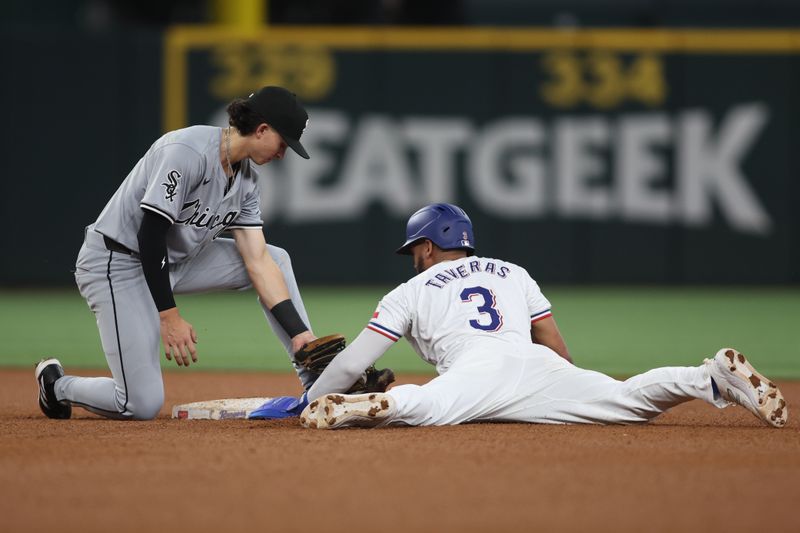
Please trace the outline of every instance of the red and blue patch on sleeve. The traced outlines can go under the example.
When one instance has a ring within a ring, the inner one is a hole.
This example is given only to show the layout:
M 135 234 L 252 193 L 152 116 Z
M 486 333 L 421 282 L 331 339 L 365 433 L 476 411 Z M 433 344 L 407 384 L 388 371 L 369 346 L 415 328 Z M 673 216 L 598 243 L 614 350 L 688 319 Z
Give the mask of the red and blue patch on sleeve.
M 531 315 L 531 323 L 534 323 L 545 318 L 551 317 L 552 313 L 550 309 L 545 310 L 535 314 Z
M 371 330 L 384 336 L 395 342 L 399 340 L 402 335 L 371 320 L 366 327 Z

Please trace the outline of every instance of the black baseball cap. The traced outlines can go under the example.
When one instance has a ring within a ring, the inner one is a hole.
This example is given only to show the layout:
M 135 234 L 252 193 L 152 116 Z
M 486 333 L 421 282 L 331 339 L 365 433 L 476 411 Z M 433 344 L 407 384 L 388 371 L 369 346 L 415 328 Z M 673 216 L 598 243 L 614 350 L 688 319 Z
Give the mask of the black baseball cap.
M 280 134 L 285 143 L 302 158 L 309 159 L 309 155 L 299 140 L 308 123 L 308 114 L 297 98 L 295 94 L 281 87 L 273 86 L 265 86 L 249 96 L 247 101 L 251 109 Z

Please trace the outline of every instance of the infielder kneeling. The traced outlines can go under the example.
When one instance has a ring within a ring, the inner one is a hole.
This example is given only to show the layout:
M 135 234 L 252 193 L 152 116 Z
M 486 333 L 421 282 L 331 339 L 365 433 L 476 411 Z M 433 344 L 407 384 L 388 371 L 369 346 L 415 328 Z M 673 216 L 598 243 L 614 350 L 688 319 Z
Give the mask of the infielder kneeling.
M 333 360 L 307 394 L 312 401 L 301 414 L 301 425 L 312 428 L 336 428 L 349 426 L 424 425 L 448 425 L 476 421 L 510 421 L 559 424 L 574 423 L 620 424 L 644 423 L 682 402 L 699 399 L 721 408 L 736 402 L 773 427 L 784 427 L 788 416 L 787 405 L 777 386 L 757 372 L 742 354 L 733 349 L 723 349 L 699 367 L 661 367 L 623 381 L 574 366 L 551 312 L 551 306 L 525 268 L 500 260 L 474 256 L 473 228 L 465 211 L 451 204 L 433 204 L 418 211 L 408 220 L 406 241 L 397 253 L 411 255 L 418 275 L 385 295 L 365 330 Z M 420 356 L 435 366 L 439 375 L 424 386 L 402 385 L 383 393 L 352 395 L 340 394 L 403 335 Z
M 312 334 L 287 251 L 267 244 L 262 229 L 259 188 L 253 166 L 284 157 L 288 147 L 304 158 L 309 157 L 299 139 L 307 125 L 308 115 L 293 93 L 279 87 L 264 87 L 246 99 L 233 101 L 228 108 L 230 127 L 193 126 L 167 133 L 155 142 L 130 172 L 94 223 L 86 228 L 84 243 L 78 255 L 75 277 L 81 293 L 95 315 L 105 356 L 113 377 L 89 378 L 65 375 L 58 359 L 43 359 L 36 367 L 35 376 L 39 385 L 39 404 L 46 417 L 68 419 L 74 405 L 106 417 L 117 419 L 151 419 L 157 415 L 164 401 L 159 352 L 160 339 L 167 358 L 184 367 L 197 360 L 195 329 L 179 314 L 173 294 L 254 288 L 269 323 L 291 357 L 316 337 Z M 304 388 L 308 389 L 316 376 L 295 364 Z M 234 239 L 217 239 L 225 230 L 231 230 Z

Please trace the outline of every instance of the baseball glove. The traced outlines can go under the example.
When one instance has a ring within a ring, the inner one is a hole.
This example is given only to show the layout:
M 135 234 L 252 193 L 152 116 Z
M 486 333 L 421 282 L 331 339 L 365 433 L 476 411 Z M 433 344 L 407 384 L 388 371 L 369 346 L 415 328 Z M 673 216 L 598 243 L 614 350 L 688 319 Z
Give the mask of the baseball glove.
M 341 334 L 334 334 L 319 338 L 307 344 L 295 354 L 295 361 L 309 371 L 319 376 L 333 360 L 346 347 L 346 339 Z M 371 392 L 385 392 L 388 386 L 396 380 L 392 369 L 377 369 L 372 364 L 353 385 L 345 393 L 350 394 L 357 394 Z

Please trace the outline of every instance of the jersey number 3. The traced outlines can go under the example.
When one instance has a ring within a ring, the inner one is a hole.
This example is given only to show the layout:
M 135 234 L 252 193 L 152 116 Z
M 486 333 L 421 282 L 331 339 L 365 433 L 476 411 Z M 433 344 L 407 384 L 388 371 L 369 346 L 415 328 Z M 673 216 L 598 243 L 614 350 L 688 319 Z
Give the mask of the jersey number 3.
M 490 290 L 483 287 L 478 286 L 465 288 L 460 295 L 461 301 L 466 303 L 472 302 L 474 296 L 480 296 L 483 300 L 482 305 L 479 305 L 477 309 L 482 315 L 487 314 L 490 320 L 489 324 L 482 324 L 481 321 L 473 319 L 469 320 L 469 325 L 475 329 L 492 332 L 497 331 L 503 326 L 503 318 L 499 311 L 495 308 L 496 302 L 494 293 Z

